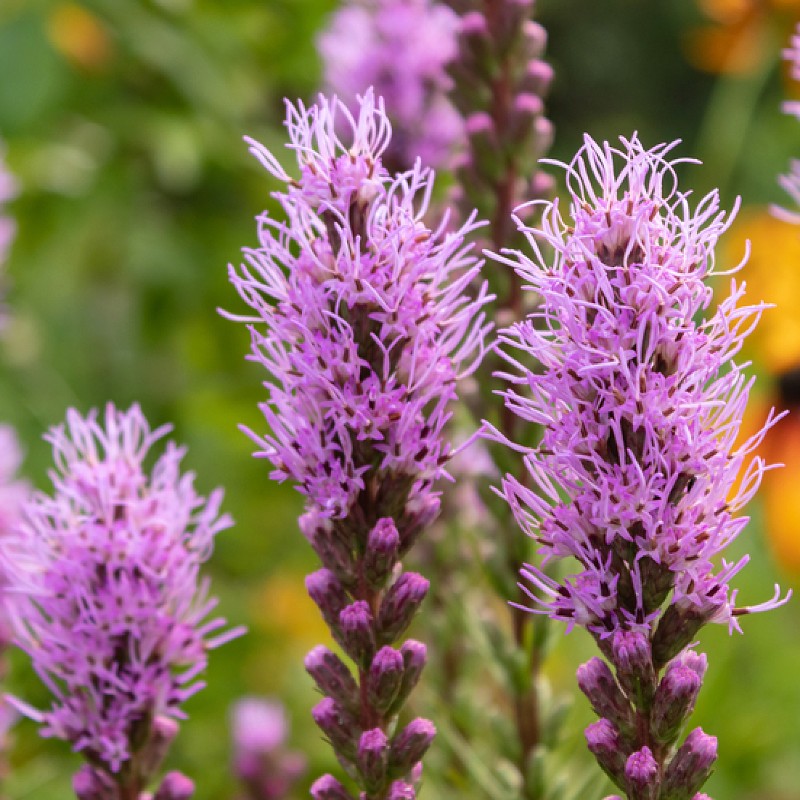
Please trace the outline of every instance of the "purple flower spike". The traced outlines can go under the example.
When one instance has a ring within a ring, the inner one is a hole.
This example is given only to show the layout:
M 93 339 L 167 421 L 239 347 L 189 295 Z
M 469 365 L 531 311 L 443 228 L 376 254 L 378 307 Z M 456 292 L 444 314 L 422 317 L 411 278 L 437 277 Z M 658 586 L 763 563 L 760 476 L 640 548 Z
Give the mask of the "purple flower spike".
M 268 150 L 250 140 L 251 150 L 272 175 L 285 183 L 285 190 L 274 195 L 285 211 L 286 223 L 260 218 L 260 249 L 245 251 L 246 264 L 230 271 L 231 281 L 251 309 L 252 358 L 270 371 L 269 398 L 261 407 L 271 431 L 263 437 L 251 434 L 273 467 L 273 479 L 292 479 L 307 500 L 299 527 L 324 563 L 305 583 L 339 645 L 357 666 L 352 673 L 328 651 L 317 648 L 308 656 L 306 667 L 327 698 L 315 708 L 314 717 L 364 796 L 386 797 L 392 779 L 406 776 L 384 773 L 358 739 L 364 731 L 390 736 L 401 708 L 426 662 L 424 645 L 398 642 L 424 599 L 430 584 L 420 575 L 402 571 L 400 560 L 440 510 L 434 482 L 444 476 L 453 451 L 444 435 L 458 379 L 474 372 L 484 354 L 484 338 L 491 327 L 481 309 L 491 299 L 465 238 L 477 227 L 474 213 L 466 224 L 453 232 L 447 216 L 433 232 L 423 222 L 433 187 L 433 174 L 419 165 L 393 179 L 381 162 L 391 141 L 391 128 L 382 102 L 369 90 L 352 113 L 342 102 L 321 97 L 317 107 L 288 106 L 287 126 L 300 175 L 293 179 Z
M 671 144 L 645 150 L 635 136 L 616 147 L 589 139 L 566 169 L 571 204 L 563 217 L 559 202 L 544 204 L 541 229 L 532 230 L 519 223 L 533 253 L 508 252 L 498 259 L 514 267 L 527 289 L 541 298 L 539 308 L 527 319 L 499 333 L 509 370 L 499 375 L 509 384 L 503 393 L 507 410 L 521 421 L 544 427 L 540 445 L 520 448 L 495 429 L 493 437 L 524 451 L 528 480 L 507 476 L 501 490 L 521 528 L 538 543 L 544 563 L 523 568 L 524 590 L 531 598 L 534 612 L 587 628 L 615 669 L 617 681 L 638 718 L 630 749 L 642 753 L 645 745 L 659 766 L 654 796 L 658 796 L 669 748 L 654 746 L 656 740 L 672 747 L 693 706 L 706 663 L 694 654 L 680 655 L 704 624 L 718 621 L 737 631 L 741 615 L 777 608 L 785 602 L 777 588 L 773 599 L 755 607 L 739 607 L 729 582 L 748 563 L 747 555 L 731 563 L 722 554 L 749 521 L 740 512 L 755 493 L 767 466 L 752 454 L 777 418 L 772 414 L 758 433 L 740 444 L 738 437 L 752 381 L 736 360 L 745 338 L 757 323 L 765 305 L 743 305 L 744 286 L 731 281 L 731 294 L 715 309 L 706 279 L 714 274 L 714 247 L 732 218 L 720 209 L 716 191 L 691 208 L 688 195 L 678 189 Z M 549 560 L 574 557 L 580 568 L 559 583 L 542 569 Z M 593 749 L 603 767 L 618 779 L 618 764 L 609 764 L 610 745 Z M 661 672 L 675 658 L 662 683 L 656 710 L 653 706 Z
M 349 0 L 333 15 L 329 27 L 319 38 L 318 47 L 323 59 L 326 88 L 351 106 L 370 86 L 383 99 L 395 134 L 386 152 L 387 161 L 397 170 L 409 169 L 419 157 L 424 164 L 436 168 L 444 165 L 460 135 L 462 127 L 459 116 L 445 96 L 452 83 L 444 67 L 456 54 L 457 16 L 446 6 L 430 0 Z
M 103 425 L 93 410 L 86 418 L 70 409 L 66 425 L 53 428 L 45 438 L 52 444 L 56 468 L 51 473 L 54 496 L 36 492 L 25 505 L 23 521 L 0 541 L 3 564 L 9 579 L 9 604 L 17 645 L 30 655 L 35 669 L 54 695 L 50 710 L 38 711 L 17 700 L 17 708 L 42 724 L 42 735 L 63 738 L 88 756 L 93 765 L 114 774 L 135 755 L 143 760 L 125 774 L 159 761 L 174 729 L 160 718 L 183 719 L 182 703 L 204 685 L 196 678 L 206 666 L 208 651 L 241 633 L 238 629 L 219 634 L 225 620 L 207 618 L 217 602 L 208 598 L 208 582 L 199 578 L 200 567 L 211 554 L 215 535 L 232 524 L 228 516 L 218 513 L 223 493 L 216 489 L 207 500 L 196 494 L 192 474 L 179 473 L 184 450 L 169 443 L 149 474 L 143 466 L 150 449 L 169 429 L 151 430 L 137 405 L 123 412 L 108 404 Z

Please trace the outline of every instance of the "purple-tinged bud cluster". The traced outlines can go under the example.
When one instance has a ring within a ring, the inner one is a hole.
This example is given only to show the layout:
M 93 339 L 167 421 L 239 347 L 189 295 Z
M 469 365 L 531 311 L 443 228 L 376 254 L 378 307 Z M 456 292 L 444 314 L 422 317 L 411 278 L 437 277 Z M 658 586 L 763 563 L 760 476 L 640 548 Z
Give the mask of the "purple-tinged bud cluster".
M 65 426 L 54 427 L 46 437 L 53 447 L 55 469 L 50 473 L 54 494 L 34 493 L 25 506 L 22 521 L 0 541 L 3 565 L 9 580 L 8 605 L 17 645 L 30 655 L 34 668 L 53 694 L 52 708 L 40 712 L 17 700 L 18 709 L 42 724 L 42 735 L 62 738 L 84 754 L 96 773 L 129 792 L 132 786 L 142 789 L 163 758 L 178 728 L 173 719 L 185 717 L 181 704 L 204 685 L 197 678 L 207 664 L 207 652 L 238 634 L 239 630 L 217 633 L 226 621 L 207 618 L 217 601 L 208 597 L 208 581 L 199 579 L 200 567 L 211 554 L 215 534 L 232 524 L 226 514 L 220 517 L 221 489 L 206 499 L 195 493 L 192 473 L 180 474 L 180 463 L 185 451 L 169 442 L 148 475 L 143 465 L 151 448 L 169 429 L 151 430 L 137 405 L 125 412 L 108 405 L 103 425 L 93 410 L 86 418 L 70 409 Z M 75 777 L 87 797 L 94 789 L 87 770 Z
M 451 9 L 433 0 L 348 0 L 332 16 L 329 26 L 318 39 L 318 48 L 323 60 L 326 90 L 336 95 L 348 106 L 354 106 L 358 97 L 371 86 L 377 95 L 383 97 L 394 134 L 383 156 L 384 163 L 394 171 L 410 169 L 419 157 L 423 164 L 435 168 L 444 166 L 462 135 L 463 121 L 446 97 L 452 83 L 445 66 L 455 56 L 458 19 Z
M 779 176 L 778 183 L 789 195 L 796 206 L 800 206 L 800 160 L 793 159 L 790 164 L 790 173 Z M 789 46 L 783 52 L 783 56 L 790 65 L 790 75 L 793 80 L 800 81 L 800 23 L 798 23 L 791 38 Z M 790 211 L 774 204 L 770 210 L 778 218 L 794 224 L 800 224 L 800 211 Z M 782 106 L 783 112 L 800 120 L 800 100 L 786 100 Z
M 490 238 L 495 248 L 509 246 L 515 233 L 511 211 L 528 198 L 550 196 L 553 186 L 552 179 L 537 169 L 537 161 L 549 149 L 553 135 L 552 123 L 544 117 L 544 100 L 553 77 L 553 70 L 542 58 L 547 38 L 545 30 L 531 19 L 535 0 L 473 0 L 449 3 L 462 11 L 458 35 L 458 52 L 449 69 L 455 84 L 450 96 L 464 119 L 466 146 L 456 165 L 458 201 L 466 214 L 474 208 L 491 223 Z M 519 298 L 516 294 L 509 302 L 514 306 Z
M 233 704 L 231 715 L 233 749 L 233 771 L 245 789 L 240 800 L 283 800 L 288 797 L 293 786 L 306 770 L 306 759 L 301 753 L 287 750 L 286 745 L 289 729 L 285 709 L 281 703 L 257 697 L 246 697 Z
M 247 264 L 230 271 L 231 282 L 255 312 L 250 324 L 254 359 L 270 372 L 269 399 L 261 407 L 272 431 L 262 438 L 252 434 L 274 467 L 273 479 L 291 478 L 307 499 L 299 526 L 324 565 L 306 579 L 307 589 L 341 648 L 356 664 L 355 676 L 330 650 L 314 648 L 305 665 L 325 697 L 314 709 L 314 718 L 368 799 L 385 797 L 394 780 L 413 786 L 413 764 L 406 763 L 409 752 L 419 760 L 426 746 L 400 746 L 391 734 L 398 710 L 418 679 L 425 659 L 424 647 L 413 641 L 394 649 L 429 591 L 426 578 L 403 570 L 400 560 L 438 511 L 439 500 L 431 485 L 442 475 L 453 452 L 443 435 L 457 379 L 478 367 L 488 329 L 481 307 L 492 299 L 478 282 L 479 266 L 464 238 L 475 227 L 473 219 L 458 231 L 449 231 L 447 219 L 433 232 L 423 222 L 434 175 L 419 165 L 392 179 L 380 160 L 390 142 L 391 128 L 382 104 L 368 91 L 353 115 L 341 101 L 322 98 L 316 107 L 288 106 L 287 126 L 300 174 L 292 179 L 270 152 L 251 140 L 251 150 L 272 175 L 287 183 L 286 191 L 274 195 L 285 211 L 286 223 L 261 217 L 260 249 L 245 251 Z M 336 780 L 315 783 L 315 797 L 337 797 L 344 791 Z
M 732 564 L 720 556 L 748 521 L 739 512 L 753 495 L 767 466 L 752 453 L 775 418 L 745 443 L 736 444 L 751 383 L 735 358 L 765 306 L 739 306 L 745 287 L 732 281 L 730 297 L 710 311 L 712 292 L 704 280 L 714 272 L 714 245 L 730 221 L 711 192 L 692 210 L 687 196 L 678 190 L 669 144 L 646 151 L 635 137 L 616 148 L 587 139 L 566 171 L 571 201 L 566 221 L 557 201 L 545 205 L 541 230 L 524 229 L 534 256 L 510 252 L 503 258 L 542 300 L 538 311 L 499 334 L 510 370 L 501 376 L 510 384 L 503 394 L 507 408 L 521 420 L 544 427 L 540 445 L 525 450 L 526 482 L 507 475 L 501 490 L 522 529 L 537 542 L 545 562 L 572 556 L 580 568 L 559 583 L 534 564 L 521 570 L 535 611 L 589 629 L 616 673 L 594 658 L 578 671 L 579 684 L 601 719 L 587 730 L 587 740 L 599 763 L 631 798 L 663 797 L 664 787 L 681 785 L 675 796 L 690 797 L 701 785 L 715 756 L 715 741 L 698 730 L 670 757 L 694 704 L 706 669 L 705 657 L 684 651 L 704 623 L 721 622 L 738 631 L 738 616 L 782 605 L 778 588 L 773 600 L 752 608 L 737 607 L 728 581 L 747 564 L 747 555 Z

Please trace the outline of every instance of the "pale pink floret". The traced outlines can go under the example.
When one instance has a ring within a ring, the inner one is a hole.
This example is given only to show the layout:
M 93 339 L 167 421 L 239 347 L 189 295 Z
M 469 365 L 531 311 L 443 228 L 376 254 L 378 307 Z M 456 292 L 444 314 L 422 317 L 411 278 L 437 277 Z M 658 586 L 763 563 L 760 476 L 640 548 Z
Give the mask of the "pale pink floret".
M 736 443 L 751 382 L 735 358 L 766 305 L 741 305 L 745 287 L 731 280 L 731 295 L 714 310 L 706 277 L 720 273 L 714 266 L 714 246 L 733 217 L 720 210 L 716 191 L 693 206 L 678 188 L 669 144 L 645 150 L 636 137 L 616 148 L 589 139 L 566 169 L 570 205 L 565 220 L 558 201 L 542 204 L 543 219 L 539 231 L 521 225 L 533 254 L 508 252 L 498 259 L 512 266 L 542 303 L 528 319 L 499 333 L 502 354 L 511 368 L 500 376 L 510 385 L 502 393 L 508 408 L 523 419 L 545 428 L 540 446 L 523 450 L 529 478 L 524 482 L 508 475 L 501 489 L 522 529 L 538 542 L 544 561 L 573 555 L 582 569 L 559 583 L 529 564 L 521 574 L 534 588 L 526 588 L 539 610 L 606 636 L 619 629 L 651 632 L 663 609 L 643 599 L 655 575 L 671 582 L 670 603 L 708 621 L 724 622 L 736 629 L 738 615 L 781 605 L 780 596 L 755 608 L 737 608 L 728 582 L 748 560 L 718 566 L 720 553 L 740 534 L 748 519 L 738 514 L 757 489 L 767 465 L 753 453 L 776 418 L 771 414 L 763 429 L 743 443 Z
M 9 579 L 8 603 L 17 645 L 28 653 L 38 674 L 54 695 L 52 708 L 40 712 L 17 700 L 15 706 L 43 724 L 42 735 L 63 738 L 115 773 L 131 755 L 130 742 L 138 727 L 158 716 L 182 718 L 182 702 L 204 685 L 196 679 L 207 663 L 207 651 L 237 635 L 239 630 L 217 633 L 226 621 L 208 617 L 217 601 L 208 597 L 208 580 L 199 578 L 200 566 L 211 554 L 215 534 L 231 525 L 230 517 L 218 513 L 223 493 L 216 489 L 207 500 L 195 492 L 192 473 L 179 473 L 184 450 L 169 442 L 149 472 L 144 465 L 151 447 L 169 431 L 168 425 L 152 431 L 138 406 L 122 412 L 109 405 L 102 423 L 93 410 L 85 417 L 70 409 L 66 424 L 53 428 L 45 438 L 52 444 L 55 468 L 50 474 L 54 494 L 34 493 L 26 505 L 21 523 L 0 542 L 0 554 Z

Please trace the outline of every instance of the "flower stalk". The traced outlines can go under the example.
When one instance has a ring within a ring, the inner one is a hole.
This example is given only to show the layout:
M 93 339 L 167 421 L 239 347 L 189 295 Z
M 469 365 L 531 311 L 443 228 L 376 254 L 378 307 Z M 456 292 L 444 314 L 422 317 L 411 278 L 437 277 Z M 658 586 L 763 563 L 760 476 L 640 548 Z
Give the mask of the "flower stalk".
M 269 400 L 260 406 L 272 431 L 264 436 L 251 434 L 273 466 L 273 479 L 292 479 L 307 501 L 299 526 L 324 566 L 307 577 L 306 587 L 354 671 L 333 651 L 320 645 L 309 653 L 305 666 L 324 696 L 312 715 L 365 800 L 415 797 L 422 757 L 435 735 L 433 724 L 419 717 L 398 729 L 397 718 L 424 665 L 427 653 L 421 642 L 401 640 L 429 590 L 427 579 L 403 569 L 401 561 L 439 511 L 439 498 L 433 483 L 443 475 L 452 451 L 444 435 L 458 378 L 470 374 L 480 362 L 488 326 L 481 309 L 490 299 L 485 286 L 471 299 L 465 289 L 477 280 L 480 264 L 471 256 L 464 237 L 476 226 L 472 218 L 459 231 L 447 232 L 447 219 L 433 232 L 423 222 L 434 176 L 419 165 L 392 178 L 380 160 L 392 137 L 383 104 L 368 91 L 353 114 L 342 102 L 321 97 L 317 106 L 288 105 L 287 126 L 301 177 L 291 178 L 271 152 L 251 140 L 252 153 L 288 188 L 275 194 L 288 218 L 284 224 L 262 216 L 259 249 L 245 251 L 247 264 L 230 271 L 231 282 L 256 314 L 249 318 L 254 359 L 270 373 Z M 316 799 L 352 797 L 340 780 L 327 774 L 312 785 Z
M 94 410 L 85 417 L 70 409 L 66 425 L 53 428 L 46 438 L 52 444 L 56 468 L 51 474 L 54 494 L 33 493 L 23 507 L 22 521 L 0 540 L 0 553 L 8 580 L 7 601 L 16 644 L 30 656 L 35 669 L 54 696 L 50 710 L 40 711 L 15 698 L 7 698 L 20 712 L 40 723 L 42 736 L 63 738 L 87 760 L 74 778 L 74 788 L 79 800 L 143 800 L 178 732 L 183 703 L 204 685 L 196 679 L 206 666 L 208 651 L 241 634 L 241 628 L 218 633 L 225 619 L 206 619 L 217 603 L 208 597 L 208 580 L 199 581 L 199 567 L 210 555 L 215 534 L 231 525 L 230 517 L 218 514 L 223 492 L 216 490 L 207 500 L 194 492 L 192 473 L 181 475 L 179 467 L 184 451 L 169 443 L 149 475 L 142 465 L 150 449 L 170 428 L 151 430 L 137 405 L 122 412 L 108 404 L 102 425 Z M 178 773 L 167 774 L 154 795 L 160 800 L 184 800 L 193 794 L 193 782 Z
M 738 631 L 740 616 L 781 606 L 780 594 L 757 607 L 739 607 L 729 581 L 748 563 L 747 555 L 732 564 L 719 556 L 748 522 L 740 512 L 756 491 L 767 466 L 753 452 L 777 418 L 771 413 L 763 429 L 740 445 L 737 438 L 751 383 L 735 357 L 766 306 L 741 304 L 745 288 L 732 280 L 730 296 L 715 309 L 706 279 L 714 273 L 714 247 L 733 217 L 720 210 L 717 193 L 708 194 L 692 210 L 687 195 L 678 190 L 670 144 L 646 150 L 635 137 L 616 148 L 589 139 L 566 169 L 571 202 L 566 220 L 557 201 L 544 205 L 541 229 L 522 228 L 533 255 L 508 251 L 501 257 L 543 301 L 539 310 L 499 334 L 508 368 L 503 374 L 505 404 L 520 420 L 543 427 L 542 441 L 535 447 L 519 446 L 494 428 L 493 437 L 524 451 L 528 482 L 508 474 L 500 489 L 521 528 L 537 543 L 545 563 L 572 556 L 580 569 L 558 582 L 536 564 L 523 568 L 521 587 L 533 604 L 532 612 L 588 629 L 608 663 L 596 657 L 578 670 L 578 683 L 601 719 L 586 730 L 587 743 L 600 765 L 629 799 L 695 797 L 716 760 L 716 740 L 698 728 L 679 742 L 706 672 L 706 659 L 688 648 L 703 625 L 719 621 Z M 543 244 L 555 255 L 546 259 Z

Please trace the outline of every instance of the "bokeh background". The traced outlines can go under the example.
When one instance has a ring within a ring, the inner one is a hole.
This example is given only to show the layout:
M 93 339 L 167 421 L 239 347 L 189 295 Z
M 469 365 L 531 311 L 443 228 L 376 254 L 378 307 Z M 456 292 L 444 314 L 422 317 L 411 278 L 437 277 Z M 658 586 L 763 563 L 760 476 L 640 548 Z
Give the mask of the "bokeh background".
M 0 0 L 0 133 L 21 192 L 9 208 L 19 232 L 6 266 L 11 319 L 0 343 L 0 420 L 14 425 L 26 449 L 25 475 L 45 488 L 49 452 L 40 435 L 73 405 L 82 411 L 110 400 L 123 407 L 138 400 L 152 423 L 172 422 L 203 491 L 223 484 L 236 527 L 221 534 L 210 569 L 223 612 L 232 622 L 248 624 L 250 634 L 212 654 L 207 688 L 188 703 L 189 718 L 171 754 L 171 764 L 196 778 L 198 800 L 232 798 L 236 789 L 229 770 L 228 708 L 243 693 L 280 697 L 293 723 L 289 747 L 306 750 L 311 765 L 295 796 L 303 797 L 312 778 L 335 764 L 308 716 L 316 697 L 301 665 L 305 651 L 328 636 L 303 588 L 303 577 L 316 561 L 294 525 L 301 506 L 299 495 L 268 480 L 268 464 L 251 458 L 251 444 L 236 426 L 263 426 L 256 404 L 264 397 L 259 368 L 243 360 L 250 342 L 245 328 L 221 318 L 216 309 L 242 310 L 225 270 L 255 238 L 254 215 L 273 205 L 268 193 L 278 188 L 246 153 L 244 133 L 282 149 L 283 97 L 312 99 L 321 77 L 314 39 L 336 5 L 332 0 Z M 800 400 L 794 369 L 800 369 L 800 229 L 770 218 L 767 205 L 784 201 L 775 179 L 800 152 L 800 125 L 779 111 L 782 99 L 800 95 L 780 57 L 800 13 L 798 0 L 538 0 L 536 17 L 550 33 L 547 55 L 557 74 L 547 108 L 556 130 L 553 155 L 569 160 L 585 131 L 600 139 L 638 131 L 645 144 L 682 138 L 679 153 L 705 162 L 683 169 L 682 181 L 700 194 L 719 186 L 725 207 L 741 195 L 743 210 L 720 251 L 720 264 L 737 264 L 749 238 L 753 256 L 744 273 L 754 299 L 778 303 L 752 341 L 750 357 L 759 376 L 749 422 L 754 428 L 772 403 L 789 407 Z M 701 635 L 711 666 L 694 720 L 720 737 L 721 761 L 706 790 L 718 800 L 800 800 L 800 604 L 795 601 L 781 611 L 744 620 L 744 637 L 716 628 Z M 800 574 L 800 414 L 785 421 L 764 447 L 767 456 L 788 466 L 769 475 L 737 552 L 751 552 L 753 561 L 737 581 L 741 603 L 757 603 L 771 595 L 773 583 L 797 587 Z M 69 798 L 69 778 L 80 762 L 63 743 L 39 739 L 33 722 L 22 721 L 15 730 L 8 798 Z M 575 667 L 593 651 L 583 633 L 573 633 L 556 644 L 546 671 L 557 689 L 572 693 Z M 580 697 L 568 711 L 562 747 L 564 758 L 589 765 L 580 732 L 592 715 Z M 36 705 L 47 697 L 21 658 L 13 657 L 11 687 Z M 487 798 L 487 792 L 465 778 L 461 798 Z M 425 797 L 441 798 L 432 775 Z

